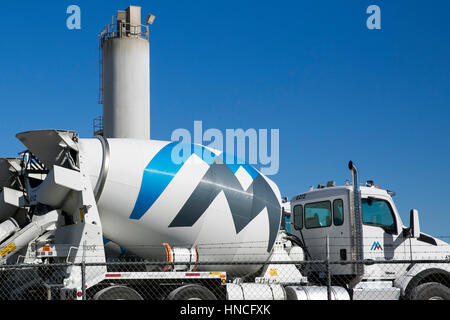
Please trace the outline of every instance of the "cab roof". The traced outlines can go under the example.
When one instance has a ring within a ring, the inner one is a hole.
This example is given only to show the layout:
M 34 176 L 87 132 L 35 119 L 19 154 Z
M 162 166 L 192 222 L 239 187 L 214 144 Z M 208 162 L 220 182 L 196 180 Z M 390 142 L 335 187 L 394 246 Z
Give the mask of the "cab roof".
M 322 198 L 338 196 L 346 194 L 352 191 L 354 187 L 350 186 L 343 186 L 325 187 L 308 191 L 297 195 L 292 198 L 289 202 L 295 202 L 305 200 L 312 200 Z M 386 190 L 373 186 L 367 187 L 369 186 L 360 186 L 361 194 L 364 195 L 366 194 L 371 195 L 380 195 L 385 196 L 390 194 Z

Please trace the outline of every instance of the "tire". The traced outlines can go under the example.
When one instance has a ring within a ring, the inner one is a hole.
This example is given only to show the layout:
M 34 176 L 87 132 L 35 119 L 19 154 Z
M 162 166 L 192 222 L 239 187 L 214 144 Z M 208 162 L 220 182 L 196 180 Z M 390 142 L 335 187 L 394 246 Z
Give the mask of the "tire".
M 411 300 L 450 300 L 450 289 L 444 285 L 436 282 L 430 282 L 428 283 L 422 284 L 413 289 L 411 296 Z
M 98 292 L 94 295 L 93 300 L 143 300 L 142 296 L 139 293 L 132 289 L 128 287 L 124 286 L 111 286 L 113 287 L 109 287 L 105 288 Z
M 174 290 L 167 296 L 166 300 L 217 300 L 214 294 L 208 289 L 200 285 L 185 285 L 187 286 L 180 287 Z

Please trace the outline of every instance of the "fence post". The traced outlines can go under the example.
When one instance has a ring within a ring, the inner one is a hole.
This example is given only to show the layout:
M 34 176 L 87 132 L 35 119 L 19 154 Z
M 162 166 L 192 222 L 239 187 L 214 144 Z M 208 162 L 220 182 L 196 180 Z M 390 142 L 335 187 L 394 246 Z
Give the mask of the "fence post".
M 52 300 L 52 294 L 51 290 L 52 290 L 51 286 L 45 283 L 44 284 L 45 288 L 46 286 L 47 292 L 47 300 Z
M 330 300 L 331 300 L 331 279 L 330 264 L 329 244 L 329 235 L 327 235 L 326 240 L 326 267 L 327 285 L 327 299 Z
M 82 300 L 86 300 L 86 275 L 85 256 L 85 246 L 86 242 L 84 242 L 83 246 L 83 250 L 81 268 L 81 273 L 82 291 Z

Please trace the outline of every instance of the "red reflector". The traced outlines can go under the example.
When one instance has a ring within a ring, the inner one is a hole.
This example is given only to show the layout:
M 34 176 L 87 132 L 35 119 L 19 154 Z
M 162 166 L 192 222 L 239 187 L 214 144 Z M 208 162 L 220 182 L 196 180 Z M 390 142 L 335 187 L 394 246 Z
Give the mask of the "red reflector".
M 121 277 L 121 274 L 106 274 L 105 277 Z
M 200 276 L 200 273 L 186 273 L 185 276 Z
M 79 292 L 77 293 L 78 297 L 81 297 L 83 295 L 81 294 L 83 293 Z

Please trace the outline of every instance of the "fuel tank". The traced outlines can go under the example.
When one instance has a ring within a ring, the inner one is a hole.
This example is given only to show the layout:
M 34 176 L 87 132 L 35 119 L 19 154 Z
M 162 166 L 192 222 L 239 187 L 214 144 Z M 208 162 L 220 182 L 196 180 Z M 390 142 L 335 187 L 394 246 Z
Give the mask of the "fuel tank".
M 127 250 L 141 257 L 152 260 L 165 259 L 163 246 L 194 248 L 198 253 L 199 261 L 229 262 L 238 261 L 263 261 L 268 258 L 280 226 L 281 214 L 280 193 L 276 184 L 253 167 L 235 158 L 230 159 L 222 152 L 199 145 L 153 140 L 115 139 L 100 138 L 80 139 L 79 144 L 88 165 L 91 181 L 96 193 L 97 201 L 104 237 L 116 243 Z M 198 269 L 213 269 L 204 266 Z

